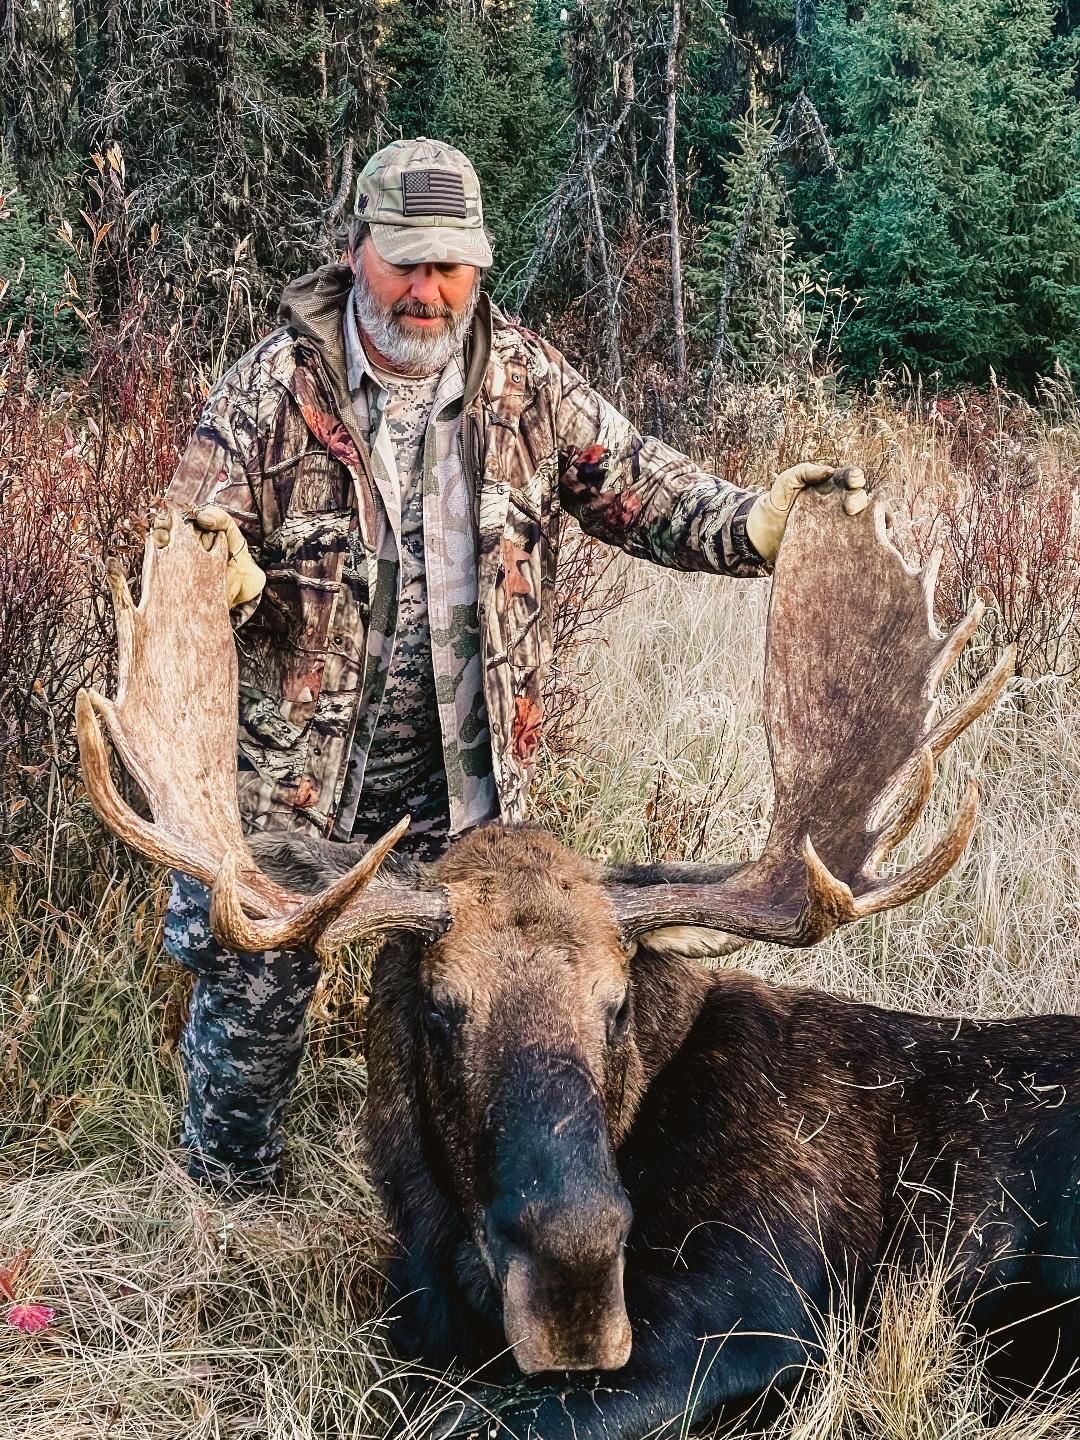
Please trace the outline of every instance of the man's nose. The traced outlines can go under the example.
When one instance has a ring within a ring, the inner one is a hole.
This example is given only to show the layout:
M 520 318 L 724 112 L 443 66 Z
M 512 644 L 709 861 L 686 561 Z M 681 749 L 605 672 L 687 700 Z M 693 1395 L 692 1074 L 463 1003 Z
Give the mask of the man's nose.
M 411 292 L 412 298 L 424 304 L 437 304 L 441 303 L 438 272 L 433 265 L 415 267 L 412 275 Z

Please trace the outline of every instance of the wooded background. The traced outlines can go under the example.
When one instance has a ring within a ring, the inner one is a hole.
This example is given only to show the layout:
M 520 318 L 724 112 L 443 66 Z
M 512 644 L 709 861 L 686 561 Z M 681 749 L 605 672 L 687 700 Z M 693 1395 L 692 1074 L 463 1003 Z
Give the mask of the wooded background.
M 489 286 L 501 304 L 556 340 L 638 418 L 670 430 L 672 409 L 702 404 L 726 376 L 761 379 L 793 370 L 840 373 L 850 384 L 905 370 L 945 387 L 997 378 L 1022 388 L 1080 360 L 1080 106 L 1076 81 L 1078 0 L 729 0 L 459 0 L 0 0 L 0 179 L 8 220 L 0 230 L 0 323 L 36 307 L 36 346 L 71 369 L 86 363 L 84 314 L 117 327 L 132 307 L 190 327 L 211 378 L 271 323 L 281 283 L 336 254 L 335 231 L 351 207 L 353 179 L 371 151 L 395 136 L 434 135 L 463 147 L 479 170 L 497 255 Z

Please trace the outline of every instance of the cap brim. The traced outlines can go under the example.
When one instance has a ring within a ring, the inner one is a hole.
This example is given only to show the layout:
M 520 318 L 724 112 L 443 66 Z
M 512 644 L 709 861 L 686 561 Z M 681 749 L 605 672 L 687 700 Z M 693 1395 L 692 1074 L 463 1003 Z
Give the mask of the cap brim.
M 431 263 L 461 263 L 487 269 L 492 263 L 492 251 L 484 230 L 478 227 L 395 225 L 388 223 L 369 222 L 369 232 L 377 252 L 388 263 L 399 265 Z

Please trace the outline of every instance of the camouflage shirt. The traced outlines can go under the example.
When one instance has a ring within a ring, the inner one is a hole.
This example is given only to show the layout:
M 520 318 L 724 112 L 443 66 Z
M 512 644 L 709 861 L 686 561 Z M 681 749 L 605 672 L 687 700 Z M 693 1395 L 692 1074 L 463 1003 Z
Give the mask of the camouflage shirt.
M 430 377 L 402 380 L 387 378 L 383 404 L 376 411 L 389 432 L 395 468 L 393 476 L 400 498 L 398 547 L 399 597 L 395 641 L 379 717 L 368 756 L 362 757 L 354 749 L 354 764 L 360 771 L 361 786 L 372 792 L 400 791 L 442 767 L 425 574 L 422 474 L 424 438 L 440 376 L 436 373 Z M 380 437 L 372 435 L 372 450 L 378 450 Z
M 346 306 L 344 332 L 349 387 L 358 426 L 368 437 L 374 464 L 386 470 L 397 504 L 392 516 L 388 513 L 397 544 L 400 588 L 396 629 L 381 709 L 367 754 L 356 744 L 334 833 L 376 838 L 406 810 L 413 816 L 410 837 L 422 831 L 430 844 L 443 840 L 452 828 L 443 747 L 454 753 L 454 735 L 443 736 L 437 699 L 427 592 L 423 481 L 425 441 L 437 391 L 462 393 L 465 373 L 460 357 L 452 360 L 441 376 L 413 377 L 386 374 L 370 362 L 359 337 L 354 305 Z M 483 734 L 486 771 L 470 789 L 468 810 L 455 816 L 459 830 L 499 814 L 486 727 Z M 464 580 L 475 589 L 476 551 L 473 543 L 461 557 Z M 476 665 L 473 679 L 478 707 L 483 708 L 481 675 Z
M 766 569 L 746 537 L 745 517 L 755 497 L 708 473 L 652 437 L 642 436 L 546 342 L 505 318 L 482 295 L 462 367 L 449 366 L 440 379 L 425 437 L 422 486 L 426 584 L 434 677 L 451 818 L 456 830 L 492 775 L 502 816 L 523 816 L 542 725 L 542 687 L 551 652 L 551 612 L 561 513 L 569 510 L 587 532 L 640 558 L 682 569 L 755 576 Z M 346 266 L 328 266 L 286 288 L 280 327 L 238 362 L 214 388 L 169 490 L 178 507 L 215 502 L 235 515 L 268 579 L 261 599 L 240 608 L 239 803 L 248 826 L 335 831 L 355 753 L 369 755 L 392 663 L 400 597 L 400 560 L 392 518 L 395 501 L 387 464 L 360 425 L 350 392 L 343 329 L 353 276 Z

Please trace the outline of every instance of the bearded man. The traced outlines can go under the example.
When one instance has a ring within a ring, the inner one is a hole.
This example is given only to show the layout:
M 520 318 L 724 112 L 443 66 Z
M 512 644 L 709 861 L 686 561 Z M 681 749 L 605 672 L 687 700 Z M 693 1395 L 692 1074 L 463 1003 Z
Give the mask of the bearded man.
M 360 175 L 345 264 L 327 266 L 285 288 L 278 328 L 235 365 L 213 391 L 168 493 L 212 542 L 224 530 L 229 550 L 228 584 L 240 649 L 239 800 L 248 829 L 294 829 L 341 840 L 376 839 L 407 812 L 413 820 L 402 848 L 424 859 L 456 835 L 487 820 L 523 818 L 543 721 L 542 686 L 551 651 L 551 614 L 561 512 L 569 512 L 587 533 L 657 565 L 737 576 L 767 574 L 798 488 L 833 477 L 833 466 L 805 463 L 779 476 L 765 495 L 739 490 L 631 425 L 551 346 L 503 315 L 479 289 L 492 257 L 475 170 L 462 153 L 436 141 L 394 142 L 373 157 Z M 319 974 L 314 955 L 237 955 L 214 944 L 205 889 L 178 875 L 166 919 L 166 947 L 197 976 L 181 1051 L 189 1086 L 182 1133 L 192 1175 L 207 1183 L 242 1189 L 268 1185 L 282 1149 L 281 1121 L 300 1063 L 306 1009 Z M 861 471 L 841 471 L 849 514 L 865 506 Z

